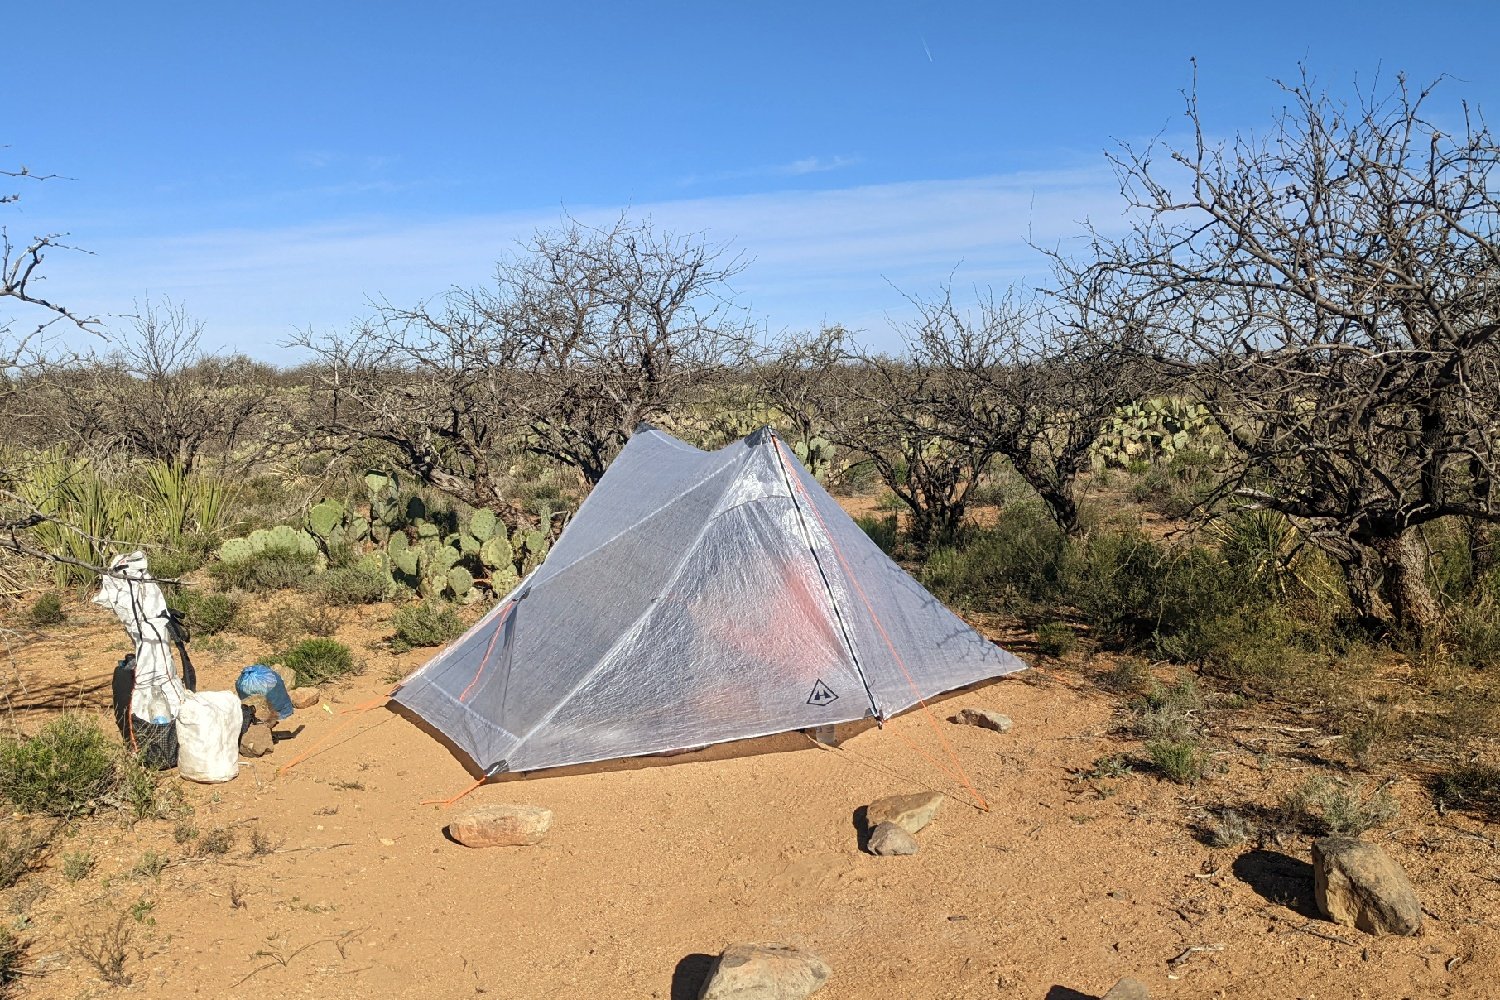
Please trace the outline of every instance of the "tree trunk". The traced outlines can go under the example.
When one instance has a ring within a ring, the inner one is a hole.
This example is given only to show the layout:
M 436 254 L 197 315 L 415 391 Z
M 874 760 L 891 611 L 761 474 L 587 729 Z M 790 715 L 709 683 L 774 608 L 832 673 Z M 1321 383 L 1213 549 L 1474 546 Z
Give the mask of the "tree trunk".
M 1356 610 L 1367 622 L 1421 636 L 1441 621 L 1442 609 L 1427 580 L 1428 556 L 1419 529 L 1411 528 L 1394 535 L 1375 536 L 1356 540 L 1353 552 L 1340 560 Z
M 1419 637 L 1439 623 L 1442 616 L 1442 607 L 1427 581 L 1428 555 L 1420 530 L 1409 528 L 1394 537 L 1376 540 L 1374 546 L 1382 562 L 1384 594 L 1394 613 L 1396 625 Z

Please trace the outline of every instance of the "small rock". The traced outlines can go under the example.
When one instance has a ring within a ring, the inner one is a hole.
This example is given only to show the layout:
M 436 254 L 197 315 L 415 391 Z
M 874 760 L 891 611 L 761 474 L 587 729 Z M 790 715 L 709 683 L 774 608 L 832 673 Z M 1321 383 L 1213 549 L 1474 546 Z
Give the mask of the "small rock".
M 931 822 L 943 800 L 942 793 L 930 792 L 884 797 L 870 804 L 866 811 L 866 820 L 872 830 L 884 823 L 891 823 L 914 835 Z
M 288 692 L 292 705 L 299 710 L 315 706 L 321 699 L 321 691 L 315 687 L 295 687 Z
M 492 804 L 475 808 L 453 819 L 448 828 L 450 835 L 461 844 L 474 848 L 498 846 L 527 846 L 537 844 L 551 827 L 553 813 L 549 810 L 538 806 L 507 804 Z
M 1422 910 L 1414 889 L 1402 868 L 1379 847 L 1352 837 L 1328 837 L 1314 842 L 1312 849 L 1315 881 L 1315 897 L 1320 910 L 1336 923 L 1353 926 L 1369 934 L 1413 935 L 1422 928 Z
M 1129 977 L 1123 977 L 1100 1000 L 1149 1000 L 1149 995 L 1145 986 L 1136 979 Z
M 273 749 L 273 730 L 270 723 L 254 723 L 240 736 L 239 747 L 240 752 L 243 756 L 254 757 L 262 757 Z
M 918 844 L 914 837 L 901 827 L 892 822 L 885 822 L 876 826 L 869 836 L 868 847 L 870 853 L 880 856 L 912 855 L 918 851 Z
M 965 708 L 949 719 L 951 723 L 969 725 L 1002 733 L 1007 733 L 1013 728 L 1013 721 L 1005 715 L 985 710 L 973 708 Z
M 765 944 L 740 944 L 726 948 L 716 960 L 699 995 L 699 1000 L 801 1000 L 819 991 L 831 977 L 831 968 L 816 954 L 784 944 L 769 943 Z

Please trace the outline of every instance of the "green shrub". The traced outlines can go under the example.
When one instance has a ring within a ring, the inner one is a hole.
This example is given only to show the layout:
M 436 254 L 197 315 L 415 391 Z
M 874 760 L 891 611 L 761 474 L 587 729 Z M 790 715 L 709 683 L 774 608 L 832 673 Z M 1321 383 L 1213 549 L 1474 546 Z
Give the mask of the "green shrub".
M 1481 763 L 1464 763 L 1434 777 L 1432 784 L 1432 794 L 1440 807 L 1472 811 L 1495 821 L 1500 821 L 1500 767 Z
M 161 773 L 145 766 L 139 756 L 125 751 L 118 764 L 114 791 L 119 805 L 128 811 L 131 820 L 166 819 L 179 811 L 182 805 L 181 793 L 177 784 L 165 782 Z
M 1192 678 L 1187 676 L 1176 684 L 1167 687 L 1155 681 L 1134 707 L 1134 714 L 1129 726 L 1130 731 L 1139 738 L 1174 743 L 1186 743 L 1196 740 L 1199 730 L 1196 714 L 1203 706 L 1202 696 Z
M 47 846 L 47 838 L 29 825 L 12 824 L 0 830 L 0 890 L 9 888 L 17 883 L 35 864 Z
M 894 553 L 898 540 L 898 520 L 896 514 L 889 514 L 883 517 L 877 517 L 865 515 L 856 518 L 856 522 L 880 549 L 888 555 Z
M 1036 633 L 1038 650 L 1044 655 L 1054 657 L 1066 656 L 1076 648 L 1076 636 L 1072 628 L 1064 622 L 1047 622 L 1038 627 Z
M 93 870 L 96 864 L 96 860 L 92 854 L 86 851 L 78 851 L 65 853 L 62 860 L 62 873 L 67 882 L 77 882 L 88 876 Z
M 280 549 L 257 552 L 241 562 L 216 562 L 210 568 L 210 573 L 222 586 L 256 592 L 303 588 L 313 576 L 317 560 L 316 554 Z
M 8 927 L 0 926 L 0 996 L 9 996 L 9 990 L 20 978 L 22 974 L 20 967 L 25 957 L 26 943 L 21 939 Z
M 1207 756 L 1199 744 L 1192 741 L 1176 739 L 1158 739 L 1145 742 L 1145 748 L 1149 758 L 1157 771 L 1170 780 L 1178 784 L 1191 785 L 1202 779 L 1207 770 Z
M 66 617 L 63 607 L 60 594 L 55 591 L 48 591 L 38 596 L 27 613 L 27 620 L 33 627 L 45 627 L 55 625 L 64 621 Z
M 397 611 L 392 622 L 395 632 L 392 644 L 398 651 L 404 651 L 417 647 L 429 647 L 441 645 L 463 632 L 463 626 L 453 609 L 444 605 L 425 601 L 416 604 L 404 606 Z
M 194 636 L 214 635 L 229 629 L 235 624 L 241 609 L 241 602 L 237 595 L 207 592 L 184 587 L 174 588 L 168 599 L 169 606 L 179 613 L 190 634 Z
M 327 571 L 319 580 L 319 589 L 329 604 L 335 606 L 366 605 L 376 603 L 384 599 L 389 583 L 386 573 L 378 567 L 349 565 Z
M 1005 509 L 994 527 L 971 532 L 961 546 L 934 549 L 922 570 L 922 582 L 947 602 L 964 606 L 1030 605 L 1055 602 L 1061 596 L 1068 550 L 1067 538 L 1038 504 L 1021 504 Z
M 183 535 L 174 546 L 159 548 L 150 555 L 149 565 L 151 574 L 158 579 L 176 580 L 199 569 L 206 564 L 218 544 L 216 539 L 209 535 Z
M 1305 828 L 1321 833 L 1354 836 L 1394 819 L 1399 813 L 1399 806 L 1382 787 L 1368 794 L 1362 786 L 1323 776 L 1315 776 L 1306 780 L 1283 799 L 1282 810 Z
M 352 652 L 348 646 L 329 638 L 309 638 L 295 645 L 275 659 L 277 663 L 286 667 L 294 674 L 294 686 L 312 686 L 334 680 L 357 671 Z
M 90 811 L 99 797 L 108 791 L 117 773 L 116 751 L 105 733 L 91 717 L 73 713 L 66 713 L 51 720 L 33 737 L 13 738 L 0 743 L 0 794 L 23 811 L 68 817 Z

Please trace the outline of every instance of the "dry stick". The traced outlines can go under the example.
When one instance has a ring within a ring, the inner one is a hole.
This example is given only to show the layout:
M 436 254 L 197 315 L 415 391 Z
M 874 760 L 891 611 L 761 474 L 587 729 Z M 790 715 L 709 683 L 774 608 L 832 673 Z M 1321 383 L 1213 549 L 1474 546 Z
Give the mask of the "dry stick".
M 1309 923 L 1301 926 L 1295 926 L 1291 929 L 1298 931 L 1326 940 L 1351 946 L 1355 946 L 1356 942 L 1344 937 L 1319 930 Z

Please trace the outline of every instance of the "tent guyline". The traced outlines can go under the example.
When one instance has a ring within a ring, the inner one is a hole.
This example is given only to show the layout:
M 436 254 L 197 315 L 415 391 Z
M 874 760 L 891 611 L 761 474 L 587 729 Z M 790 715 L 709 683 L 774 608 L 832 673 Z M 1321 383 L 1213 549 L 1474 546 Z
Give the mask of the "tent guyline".
M 472 628 L 395 687 L 388 697 L 432 726 L 473 762 L 483 777 L 666 752 L 874 718 L 878 725 L 920 704 L 951 763 L 916 750 L 985 805 L 925 701 L 940 693 L 1025 668 L 1021 661 L 976 633 L 891 560 L 804 468 L 769 428 L 713 452 L 700 451 L 652 428 L 641 428 L 630 440 L 553 545 L 548 558 Z

